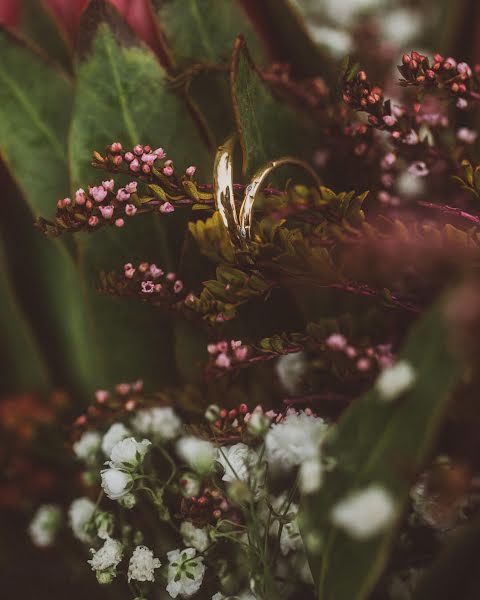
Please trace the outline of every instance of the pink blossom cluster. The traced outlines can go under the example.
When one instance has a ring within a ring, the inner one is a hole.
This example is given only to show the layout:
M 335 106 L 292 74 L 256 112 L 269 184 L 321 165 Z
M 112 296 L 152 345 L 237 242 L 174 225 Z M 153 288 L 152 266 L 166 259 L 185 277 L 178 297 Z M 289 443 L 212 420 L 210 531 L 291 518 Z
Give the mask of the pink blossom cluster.
M 151 174 L 156 165 L 157 161 L 166 158 L 166 151 L 160 147 L 154 150 L 150 145 L 137 144 L 130 150 L 124 151 L 123 146 L 120 142 L 113 142 L 108 148 L 109 158 L 112 164 L 117 167 L 126 165 L 130 172 L 147 175 Z M 160 168 L 164 176 L 171 177 L 175 174 L 173 160 L 167 159 Z M 187 177 L 193 177 L 196 171 L 196 166 L 189 166 L 185 172 Z
M 184 290 L 184 285 L 174 272 L 166 273 L 154 263 L 142 262 L 136 267 L 131 263 L 124 264 L 124 277 L 131 280 L 135 278 L 135 282 L 139 284 L 139 292 L 143 295 L 158 294 L 167 291 L 176 295 L 180 294 Z M 162 277 L 162 282 L 157 281 Z
M 215 357 L 215 364 L 218 368 L 229 369 L 233 362 L 242 362 L 246 360 L 248 354 L 248 350 L 247 346 L 243 345 L 241 340 L 234 340 L 228 341 L 224 340 L 217 343 L 208 344 L 207 349 L 209 354 Z
M 119 227 L 123 227 L 125 223 L 124 216 L 133 217 L 137 211 L 137 207 L 135 203 L 131 201 L 132 195 L 137 193 L 137 182 L 130 182 L 124 188 L 120 188 L 115 194 L 115 181 L 112 179 L 101 182 L 103 184 L 96 186 L 90 186 L 87 193 L 83 188 L 79 188 L 76 192 L 74 198 L 65 198 L 57 202 L 57 207 L 60 211 L 64 211 L 78 220 L 86 221 L 91 228 L 95 228 L 102 222 L 110 222 Z M 71 209 L 74 207 L 75 211 L 72 215 Z
M 358 371 L 365 372 L 372 370 L 376 365 L 382 369 L 393 364 L 394 357 L 391 351 L 391 345 L 388 344 L 369 347 L 361 349 L 350 344 L 345 336 L 339 333 L 335 333 L 330 335 L 325 341 L 326 347 L 335 352 L 342 352 L 348 358 L 355 361 L 355 365 Z

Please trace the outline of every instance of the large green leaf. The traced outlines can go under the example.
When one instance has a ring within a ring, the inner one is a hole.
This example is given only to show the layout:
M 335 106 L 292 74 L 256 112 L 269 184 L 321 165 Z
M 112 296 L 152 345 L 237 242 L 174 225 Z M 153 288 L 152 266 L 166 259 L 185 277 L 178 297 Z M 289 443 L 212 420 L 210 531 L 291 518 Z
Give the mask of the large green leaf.
M 140 42 L 112 6 L 102 0 L 94 0 L 86 10 L 81 24 L 76 92 L 70 138 L 71 170 L 75 187 L 97 182 L 106 176 L 95 171 L 90 166 L 91 151 L 95 149 L 102 151 L 111 141 L 121 141 L 127 148 L 141 142 L 165 148 L 179 172 L 190 164 L 197 164 L 201 178 L 207 176 L 208 158 L 193 121 L 182 100 L 170 88 L 164 71 L 151 51 Z M 164 219 L 167 227 L 172 221 L 165 215 L 135 218 L 122 229 L 104 229 L 92 235 L 86 234 L 80 238 L 83 268 L 88 284 L 88 293 L 93 315 L 92 324 L 96 338 L 102 385 L 136 377 L 143 377 L 151 384 L 172 380 L 176 371 L 172 367 L 171 322 L 160 317 L 153 307 L 135 302 L 117 301 L 97 295 L 92 289 L 98 270 L 120 267 L 126 261 L 150 260 L 166 266 L 177 258 L 165 254 L 165 227 L 160 228 L 158 219 Z M 184 231 L 175 231 L 176 236 L 184 235 Z
M 48 56 L 54 59 L 66 69 L 71 71 L 72 61 L 72 50 L 67 41 L 66 33 L 44 0 L 22 0 L 22 5 L 20 29 L 26 36 L 46 52 Z
M 313 123 L 307 121 L 289 106 L 277 100 L 262 80 L 252 60 L 243 38 L 237 38 L 232 56 L 231 73 L 231 89 L 236 123 L 243 154 L 243 169 L 245 174 L 250 175 L 267 162 L 283 155 L 294 155 L 309 160 L 312 156 L 316 141 L 316 130 Z
M 207 62 L 228 64 L 232 46 L 235 39 L 238 35 L 243 35 L 247 41 L 256 60 L 261 60 L 263 56 L 262 48 L 258 38 L 240 5 L 236 0 L 153 0 L 158 16 L 159 22 L 176 66 L 182 68 L 192 63 Z
M 72 87 L 66 76 L 21 41 L 8 32 L 0 30 L 0 153 L 34 216 L 52 212 L 56 199 L 67 194 L 69 189 L 69 178 L 67 156 L 67 136 L 72 100 Z M 43 321 L 48 324 L 49 343 L 54 340 L 56 356 L 62 359 L 58 364 L 52 365 L 52 369 L 62 374 L 61 381 L 65 382 L 64 373 L 72 374 L 71 382 L 82 388 L 92 383 L 93 369 L 89 354 L 90 348 L 84 325 L 85 318 L 81 287 L 74 261 L 64 244 L 40 239 L 40 235 L 33 227 L 33 215 L 29 214 L 31 240 L 36 249 L 26 259 L 24 268 L 35 273 L 36 292 L 45 299 Z M 29 235 L 25 228 L 21 228 L 24 234 Z
M 2 393 L 7 393 L 42 390 L 48 385 L 48 378 L 47 369 L 33 335 L 15 297 L 9 276 L 3 248 L 3 243 L 0 238 L 0 360 L 2 377 L 0 383 L 0 389 Z
M 247 40 L 254 56 L 257 61 L 264 62 L 263 47 L 240 5 L 236 0 L 154 0 L 158 21 L 171 58 L 171 74 L 176 74 L 194 64 L 202 63 L 209 68 L 213 65 L 224 65 L 225 71 L 209 70 L 201 71 L 191 78 L 187 87 L 189 96 L 198 107 L 204 119 L 206 133 L 213 147 L 219 145 L 234 131 L 234 122 L 227 69 L 233 43 L 237 35 L 242 34 Z
M 394 498 L 400 515 L 407 499 L 412 480 L 425 461 L 442 421 L 452 390 L 460 375 L 460 366 L 449 352 L 446 328 L 441 305 L 433 309 L 416 325 L 399 357 L 409 362 L 416 371 L 415 385 L 397 402 L 386 403 L 381 401 L 375 388 L 354 403 L 341 419 L 337 427 L 326 441 L 323 452 L 335 460 L 336 466 L 327 476 L 320 492 L 307 500 L 303 516 L 303 533 L 318 533 L 323 541 L 320 556 L 313 554 L 308 558 L 318 587 L 318 597 L 324 600 L 360 600 L 368 597 L 386 563 L 395 534 L 394 529 L 366 540 L 358 541 L 332 525 L 330 518 L 332 508 L 355 490 L 360 490 L 373 483 L 383 485 Z M 348 564 L 348 578 L 344 575 Z

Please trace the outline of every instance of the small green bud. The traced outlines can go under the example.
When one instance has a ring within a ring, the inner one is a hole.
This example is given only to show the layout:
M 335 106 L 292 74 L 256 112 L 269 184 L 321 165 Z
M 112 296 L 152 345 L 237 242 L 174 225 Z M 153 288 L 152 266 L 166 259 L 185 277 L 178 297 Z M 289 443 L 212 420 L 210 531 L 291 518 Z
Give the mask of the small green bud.
M 127 493 L 126 495 L 119 499 L 119 502 L 121 506 L 127 509 L 129 509 L 133 508 L 136 504 L 136 499 L 134 494 L 132 493 Z
M 97 580 L 99 584 L 103 585 L 107 585 L 111 583 L 115 579 L 116 573 L 114 569 L 110 569 L 102 571 L 97 571 L 96 574 Z
M 251 491 L 248 485 L 244 482 L 240 480 L 234 480 L 228 487 L 227 493 L 229 498 L 233 503 L 238 504 L 243 504 L 247 502 L 251 499 Z

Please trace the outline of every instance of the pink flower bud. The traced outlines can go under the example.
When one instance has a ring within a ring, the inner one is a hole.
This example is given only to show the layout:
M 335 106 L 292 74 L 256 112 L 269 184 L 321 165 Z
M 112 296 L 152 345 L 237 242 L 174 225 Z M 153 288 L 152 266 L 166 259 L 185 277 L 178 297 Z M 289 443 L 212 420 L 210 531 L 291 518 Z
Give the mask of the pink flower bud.
M 241 346 L 235 350 L 235 356 L 237 360 L 241 362 L 245 360 L 247 356 L 248 352 L 248 348 L 245 346 Z
M 111 180 L 105 181 L 102 182 L 102 186 L 107 190 L 109 191 L 113 191 L 115 182 L 114 181 L 112 178 Z
M 153 282 L 149 280 L 147 281 L 141 282 L 141 289 L 142 293 L 150 294 L 154 292 L 155 286 Z
M 389 152 L 383 157 L 381 165 L 383 169 L 391 166 L 396 162 L 396 156 L 393 152 Z
M 186 172 L 185 172 L 188 177 L 193 177 L 196 171 L 196 167 L 194 166 L 189 166 L 186 170 Z
M 164 165 L 165 167 L 172 166 L 173 168 L 173 162 L 170 158 L 169 160 L 165 161 Z
M 209 354 L 214 355 L 218 353 L 217 346 L 216 344 L 208 344 L 207 349 L 207 350 Z
M 149 165 L 145 164 L 143 164 L 141 168 L 142 172 L 146 174 L 152 173 L 151 172 L 151 167 Z
M 130 391 L 130 384 L 126 383 L 119 383 L 115 388 L 116 392 L 120 395 L 127 395 Z
M 168 281 L 172 282 L 176 280 L 176 274 L 172 272 L 171 272 L 166 275 L 167 282 Z
M 140 164 L 138 160 L 136 158 L 131 162 L 129 167 L 132 172 L 138 172 L 140 169 Z
M 152 153 L 149 154 L 145 153 L 144 153 L 141 158 L 142 162 L 143 162 L 152 167 L 156 159 L 158 158 L 156 154 Z
M 394 116 L 390 115 L 387 115 L 383 117 L 383 120 L 386 125 L 390 127 L 396 124 L 397 120 Z
M 130 193 L 127 192 L 125 188 L 120 188 L 122 189 L 119 189 L 116 196 L 117 200 L 122 201 L 127 201 L 130 197 Z
M 161 291 L 163 287 L 161 284 L 155 284 L 155 287 L 154 288 L 157 293 L 161 292 Z
M 124 270 L 127 270 L 132 268 L 133 266 L 131 262 L 130 263 L 126 263 L 124 266 Z
M 240 340 L 231 340 L 230 345 L 231 343 L 231 348 L 234 350 L 238 348 L 242 345 L 242 341 Z
M 90 210 L 93 208 L 93 204 L 91 200 L 89 198 L 86 202 L 86 207 L 89 211 Z
M 160 212 L 164 214 L 170 213 L 174 211 L 174 209 L 173 205 L 169 202 L 164 202 L 160 207 Z
M 63 200 L 58 200 L 57 203 L 57 207 L 58 209 L 62 209 L 64 207 L 63 202 Z
M 228 351 L 228 342 L 226 341 L 221 341 L 217 343 L 217 348 L 218 352 L 225 353 Z
M 115 221 L 115 226 L 119 228 L 123 227 L 125 223 L 123 219 L 121 218 L 117 218 Z
M 111 205 L 106 205 L 108 206 L 100 206 L 99 209 L 104 219 L 111 219 L 113 215 L 114 209 L 115 208 Z
M 174 284 L 173 289 L 175 294 L 176 294 L 180 293 L 183 289 L 183 282 L 179 280 L 177 280 Z
M 461 109 L 462 110 L 466 109 L 468 106 L 468 102 L 466 99 L 462 98 L 458 98 L 457 102 L 456 103 L 457 108 Z
M 124 157 L 125 161 L 130 163 L 131 162 L 134 160 L 135 156 L 131 152 L 127 152 Z
M 119 142 L 113 142 L 110 147 L 110 151 L 113 153 L 117 153 L 122 151 L 123 148 L 121 143 Z
M 362 358 L 358 360 L 356 365 L 358 370 L 362 372 L 368 371 L 371 365 L 371 361 L 367 358 Z
M 149 270 L 149 266 L 150 266 L 148 262 L 141 262 L 139 266 L 139 271 L 143 273 L 145 273 Z
M 125 206 L 125 212 L 127 216 L 133 216 L 136 214 L 137 210 L 136 206 L 134 204 L 130 204 L 130 203 Z
M 132 279 L 136 271 L 134 268 L 130 267 L 130 268 L 125 270 L 125 277 L 129 279 Z
M 118 155 L 113 157 L 112 161 L 115 166 L 119 166 L 122 164 L 123 160 L 122 156 L 120 155 Z
M 134 181 L 127 184 L 124 189 L 129 193 L 132 194 L 137 192 L 138 183 Z
M 97 402 L 100 403 L 104 403 L 108 399 L 110 395 L 108 391 L 104 390 L 97 390 L 95 393 L 95 397 Z
M 133 149 L 134 154 L 138 155 L 136 156 L 141 156 L 144 152 L 144 148 L 142 145 L 138 144 Z
M 150 267 L 149 272 L 153 279 L 156 279 L 164 274 L 163 270 L 159 268 L 154 264 L 153 263 Z
M 354 347 L 350 346 L 347 346 L 347 347 L 345 350 L 346 355 L 350 358 L 353 358 L 357 356 L 357 351 Z
M 226 353 L 222 353 L 217 356 L 217 357 L 215 361 L 216 366 L 220 368 L 224 368 L 226 369 L 230 368 L 231 364 L 231 360 Z
M 86 201 L 86 196 L 85 191 L 81 188 L 77 190 L 75 196 L 75 201 L 77 205 L 84 205 Z
M 155 154 L 158 159 L 161 159 L 165 158 L 166 154 L 165 150 L 162 148 L 158 148 L 152 153 Z
M 326 340 L 326 344 L 330 349 L 335 350 L 344 350 L 347 345 L 347 340 L 344 335 L 340 334 L 331 334 Z
M 143 384 L 144 384 L 143 380 L 140 379 L 138 380 L 132 384 L 132 391 L 139 393 L 143 388 Z
M 99 221 L 98 217 L 94 216 L 91 216 L 88 220 L 88 224 L 92 227 L 94 227 L 98 225 Z
M 106 197 L 107 195 L 107 190 L 102 186 L 97 186 L 90 188 L 90 193 L 94 200 L 99 203 L 103 201 Z
M 136 404 L 135 400 L 131 399 L 125 403 L 125 409 L 130 412 L 134 410 L 136 406 Z
M 163 170 L 163 174 L 168 177 L 172 176 L 174 172 L 174 171 L 173 167 L 169 166 L 166 166 Z

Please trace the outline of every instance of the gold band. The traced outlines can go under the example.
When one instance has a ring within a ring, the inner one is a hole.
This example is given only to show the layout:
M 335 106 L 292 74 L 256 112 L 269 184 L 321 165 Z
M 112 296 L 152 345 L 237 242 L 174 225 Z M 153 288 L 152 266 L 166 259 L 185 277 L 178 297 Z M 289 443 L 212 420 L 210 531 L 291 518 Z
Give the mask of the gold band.
M 213 176 L 215 203 L 232 243 L 241 248 L 251 240 L 251 232 L 253 217 L 253 209 L 256 198 L 265 183 L 268 176 L 277 168 L 288 165 L 299 167 L 307 173 L 312 178 L 316 185 L 321 186 L 321 181 L 317 174 L 310 165 L 302 160 L 289 156 L 283 157 L 272 161 L 258 170 L 254 175 L 250 183 L 246 188 L 244 198 L 238 215 L 236 209 L 233 186 L 233 153 L 237 139 L 236 135 L 229 138 L 223 145 L 218 148 L 215 158 Z

